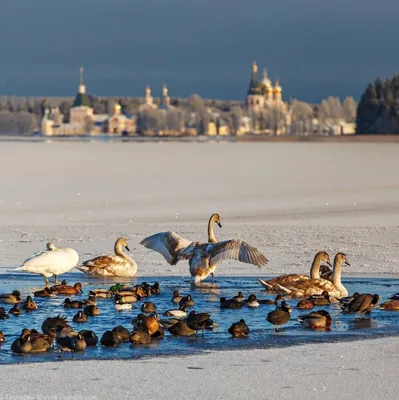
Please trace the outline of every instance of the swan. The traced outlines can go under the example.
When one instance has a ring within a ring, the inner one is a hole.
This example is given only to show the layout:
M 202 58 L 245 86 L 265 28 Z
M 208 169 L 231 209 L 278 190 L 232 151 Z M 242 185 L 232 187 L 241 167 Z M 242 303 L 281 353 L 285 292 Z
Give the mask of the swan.
M 137 265 L 133 259 L 124 254 L 123 247 L 130 252 L 126 238 L 120 236 L 115 243 L 114 248 L 115 255 L 103 255 L 90 260 L 85 261 L 82 265 L 76 268 L 82 272 L 95 277 L 132 277 L 136 275 L 137 269 Z
M 252 264 L 260 267 L 268 264 L 268 259 L 257 249 L 242 241 L 237 239 L 217 242 L 213 230 L 213 223 L 216 222 L 221 227 L 219 214 L 213 214 L 208 223 L 208 243 L 192 242 L 171 231 L 158 233 L 144 239 L 139 243 L 148 248 L 160 253 L 166 260 L 169 264 L 174 265 L 181 259 L 185 259 L 189 260 L 189 270 L 194 284 L 197 285 L 211 274 L 213 283 L 214 279 L 214 273 L 218 263 L 223 260 L 230 259 Z
M 299 281 L 286 287 L 277 283 L 277 286 L 282 294 L 291 296 L 292 297 L 304 297 L 323 293 L 324 290 L 331 296 L 340 298 L 343 297 L 348 296 L 348 292 L 341 281 L 342 264 L 350 265 L 345 254 L 343 253 L 337 253 L 334 259 L 333 276 L 333 281 L 322 279 L 310 279 Z
M 322 262 L 326 262 L 327 264 L 331 266 L 329 256 L 327 252 L 323 251 L 319 251 L 315 256 L 312 263 L 310 271 L 310 276 L 298 274 L 288 274 L 279 276 L 266 281 L 267 280 L 258 279 L 261 285 L 268 290 L 276 291 L 277 289 L 276 284 L 279 284 L 283 286 L 288 286 L 294 284 L 299 281 L 310 279 L 316 279 L 320 278 L 320 267 Z
M 175 265 L 177 262 L 177 257 L 180 252 L 192 243 L 192 241 L 186 239 L 174 232 L 169 231 L 167 232 L 161 232 L 147 237 L 140 242 L 140 244 L 147 248 L 159 252 L 166 260 L 171 265 Z M 218 213 L 213 213 L 209 219 L 208 224 L 208 243 L 217 243 L 213 227 L 215 223 L 221 228 L 221 219 Z
M 78 254 L 73 248 L 57 248 L 53 241 L 46 244 L 46 250 L 36 253 L 24 261 L 20 267 L 16 268 L 16 270 L 38 274 L 42 275 L 45 279 L 45 284 L 48 285 L 50 277 L 54 275 L 56 284 L 58 281 L 58 276 L 68 272 L 78 264 L 79 258 Z

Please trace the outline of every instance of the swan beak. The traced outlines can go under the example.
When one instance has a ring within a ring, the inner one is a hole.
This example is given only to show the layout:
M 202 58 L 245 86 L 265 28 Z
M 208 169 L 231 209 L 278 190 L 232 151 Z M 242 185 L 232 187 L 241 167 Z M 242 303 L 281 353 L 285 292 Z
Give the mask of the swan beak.
M 345 261 L 345 264 L 348 266 L 350 266 L 350 263 L 347 261 Z
M 218 225 L 221 229 L 222 227 L 222 226 L 220 222 L 217 222 Z
M 125 246 L 125 248 L 127 251 L 131 251 L 130 250 L 128 246 Z

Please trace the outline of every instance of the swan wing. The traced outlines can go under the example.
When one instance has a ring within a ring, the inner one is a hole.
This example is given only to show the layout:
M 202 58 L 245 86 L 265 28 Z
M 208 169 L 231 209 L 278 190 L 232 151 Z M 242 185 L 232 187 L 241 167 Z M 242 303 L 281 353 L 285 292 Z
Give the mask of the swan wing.
M 246 263 L 252 264 L 259 267 L 265 266 L 268 262 L 268 259 L 256 248 L 251 246 L 245 242 L 238 240 L 230 240 L 226 241 L 218 242 L 215 244 L 208 244 L 208 251 L 210 251 L 211 263 L 213 265 L 223 260 L 229 259 L 236 260 Z
M 145 238 L 139 243 L 147 248 L 157 252 L 161 254 L 169 264 L 173 265 L 176 264 L 176 257 L 181 250 L 189 246 L 192 242 L 171 231 L 166 232 L 161 232 Z

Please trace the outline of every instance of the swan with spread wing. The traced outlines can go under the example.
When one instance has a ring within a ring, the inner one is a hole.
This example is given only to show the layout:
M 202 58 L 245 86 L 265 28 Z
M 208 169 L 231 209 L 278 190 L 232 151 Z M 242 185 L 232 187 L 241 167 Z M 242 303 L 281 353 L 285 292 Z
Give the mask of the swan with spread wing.
M 220 218 L 219 214 L 213 214 L 208 223 L 208 243 L 193 242 L 186 239 L 171 231 L 158 233 L 144 239 L 139 243 L 147 248 L 159 252 L 169 264 L 174 265 L 183 258 L 189 260 L 189 268 L 192 279 L 196 285 L 207 278 L 211 274 L 213 283 L 214 279 L 214 273 L 218 263 L 224 260 L 229 259 L 251 264 L 261 267 L 267 264 L 268 260 L 259 250 L 243 241 L 236 239 L 218 242 L 215 237 L 213 230 L 213 224 L 216 223 L 221 227 Z

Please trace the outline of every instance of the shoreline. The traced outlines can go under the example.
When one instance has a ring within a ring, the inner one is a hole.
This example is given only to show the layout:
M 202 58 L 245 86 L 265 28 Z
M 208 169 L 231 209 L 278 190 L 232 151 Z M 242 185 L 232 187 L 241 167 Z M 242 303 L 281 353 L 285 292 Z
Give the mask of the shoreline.
M 42 398 L 45 393 L 57 397 L 76 395 L 89 400 L 109 398 L 109 383 L 118 388 L 118 399 L 142 398 L 171 398 L 176 395 L 176 389 L 187 399 L 207 398 L 211 392 L 214 398 L 291 399 L 335 399 L 339 396 L 340 400 L 360 398 L 360 393 L 367 393 L 368 398 L 395 399 L 399 388 L 399 383 L 395 376 L 397 360 L 396 349 L 399 344 L 399 337 L 363 341 L 314 344 L 284 348 L 275 348 L 264 350 L 241 350 L 225 352 L 213 352 L 184 357 L 175 357 L 119 361 L 111 360 L 103 363 L 96 361 L 64 361 L 60 364 L 52 362 L 36 364 L 35 373 L 32 373 L 32 364 L 11 364 L 2 366 L 0 375 L 2 379 L 4 392 L 11 396 L 29 396 L 30 400 Z M 25 377 L 22 385 L 15 385 L 15 381 L 20 381 L 21 376 Z M 344 383 L 346 390 L 340 390 Z M 68 373 L 73 367 L 74 374 Z
M 0 135 L 0 142 L 22 142 L 39 143 L 54 142 L 58 143 L 67 142 L 75 142 L 88 143 L 92 142 L 113 143 L 166 143 L 170 142 L 177 143 L 256 143 L 260 142 L 271 143 L 399 143 L 399 135 L 363 135 L 359 134 L 326 136 L 316 135 L 293 136 L 289 135 L 281 135 L 275 136 L 250 134 L 241 136 L 136 136 L 122 136 L 100 135 L 60 136 L 32 136 L 14 135 Z

